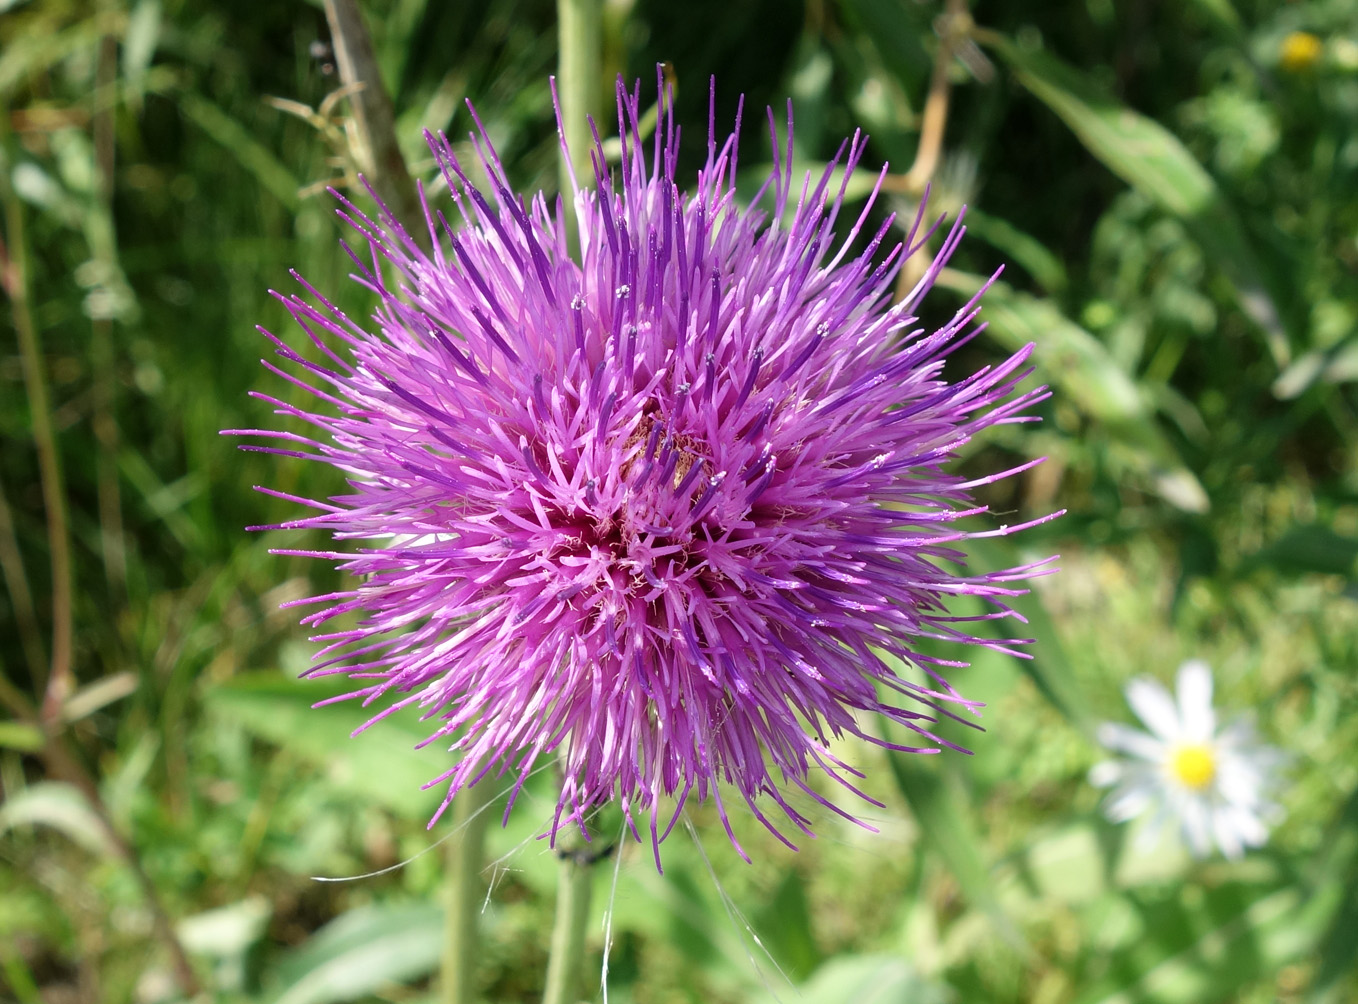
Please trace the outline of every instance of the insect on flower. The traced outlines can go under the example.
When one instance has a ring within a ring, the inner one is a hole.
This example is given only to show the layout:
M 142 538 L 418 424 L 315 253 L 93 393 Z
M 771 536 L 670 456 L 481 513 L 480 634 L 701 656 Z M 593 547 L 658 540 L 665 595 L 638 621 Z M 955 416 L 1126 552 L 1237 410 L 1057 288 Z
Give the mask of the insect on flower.
M 916 734 L 918 753 L 953 745 L 929 730 L 938 715 L 977 711 L 942 675 L 952 662 L 917 652 L 919 637 L 1006 650 L 946 611 L 949 596 L 979 595 L 1003 618 L 1016 581 L 1050 570 L 1047 562 L 982 573 L 966 572 L 956 545 L 968 537 L 1014 533 L 1030 523 L 966 533 L 956 521 L 982 513 L 969 492 L 1033 464 L 971 482 L 948 469 L 956 450 L 987 427 L 1021 420 L 1046 389 L 1018 390 L 1032 347 L 952 384 L 941 378 L 946 356 L 977 333 L 978 294 L 938 330 L 925 330 L 912 314 L 963 235 L 955 224 L 923 277 L 902 303 L 890 303 L 895 274 L 929 239 L 918 216 L 904 243 L 884 249 L 893 221 L 866 232 L 872 199 L 837 237 L 846 184 L 866 145 L 856 133 L 819 177 L 793 178 L 791 106 L 784 147 L 770 110 L 776 164 L 751 209 L 734 195 L 739 127 L 723 141 L 710 120 L 706 162 L 689 192 L 676 182 L 680 133 L 666 95 L 653 141 L 640 138 L 640 92 L 618 83 L 621 165 L 608 167 L 596 133 L 593 182 L 575 186 L 574 209 L 516 196 L 479 120 L 471 138 L 489 185 L 479 190 L 445 138 L 428 137 L 461 219 L 455 226 L 427 202 L 428 253 L 384 210 L 373 219 L 345 200 L 341 213 L 368 246 L 354 261 L 378 304 L 370 325 L 355 323 L 314 288 L 281 299 L 317 348 L 318 362 L 268 334 L 291 370 L 264 365 L 316 399 L 314 412 L 262 394 L 281 414 L 311 425 L 316 439 L 292 432 L 234 431 L 285 440 L 281 447 L 246 446 L 324 463 L 341 470 L 349 489 L 327 500 L 290 499 L 316 511 L 280 526 L 323 528 L 353 551 L 297 551 L 337 562 L 356 582 L 302 621 L 315 627 L 352 613 L 360 622 L 327 632 L 311 675 L 349 673 L 376 720 L 417 705 L 454 761 L 430 784 L 447 784 L 446 801 L 491 773 L 516 775 L 509 806 L 535 764 L 556 758 L 563 778 L 551 834 L 616 799 L 636 839 L 647 826 L 656 854 L 689 798 L 713 800 L 734 844 L 726 802 L 732 792 L 776 835 L 788 824 L 809 834 L 808 820 L 786 797 L 793 789 L 852 819 L 809 782 L 818 769 L 856 793 L 851 770 L 829 751 L 830 739 L 848 734 L 890 746 L 860 725 L 860 714 L 882 714 Z M 567 226 L 578 225 L 578 260 L 567 254 Z M 883 701 L 878 686 L 902 696 L 908 707 Z M 918 680 L 897 676 L 898 665 L 918 667 Z

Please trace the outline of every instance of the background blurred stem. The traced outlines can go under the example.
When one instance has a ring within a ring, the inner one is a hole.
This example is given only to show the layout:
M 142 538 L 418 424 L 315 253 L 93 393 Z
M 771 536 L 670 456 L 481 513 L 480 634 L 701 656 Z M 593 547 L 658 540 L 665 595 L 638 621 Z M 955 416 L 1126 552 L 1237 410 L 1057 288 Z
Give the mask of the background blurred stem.
M 106 576 L 115 604 L 124 594 L 127 576 L 125 546 L 117 463 L 119 440 L 115 409 L 116 379 L 112 320 L 104 315 L 93 317 L 91 354 L 93 429 L 99 448 L 96 454 L 97 498 L 101 532 L 101 547 Z M 116 233 L 112 210 L 115 158 L 114 114 L 117 97 L 118 43 L 111 32 L 100 37 L 96 62 L 94 109 L 92 123 L 96 210 L 103 218 L 99 245 L 91 248 L 94 258 L 104 266 L 105 276 L 118 275 Z
M 602 62 L 602 29 L 599 0 L 557 0 L 559 56 L 557 83 L 560 103 L 562 133 L 570 154 L 569 161 L 563 156 L 560 167 L 560 190 L 573 219 L 572 176 L 583 183 L 592 172 L 589 154 L 593 143 L 587 118 L 599 119 L 601 95 L 600 78 Z M 572 250 L 576 249 L 577 234 L 571 229 L 568 236 Z
M 371 40 L 356 0 L 325 0 L 325 9 L 337 65 L 344 85 L 362 85 L 349 99 L 353 129 L 351 148 L 358 167 L 376 194 L 411 237 L 423 246 L 429 241 L 413 181 L 397 141 L 393 105 L 382 81 Z
M 12 511 L 2 483 L 0 486 L 0 571 L 3 575 L 9 594 L 32 682 L 36 689 L 45 675 L 46 655 L 14 524 Z
M 44 722 L 54 722 L 60 717 L 61 705 L 72 690 L 73 611 L 73 578 L 65 494 L 39 334 L 32 317 L 28 267 L 28 249 L 23 205 L 6 178 L 0 182 L 4 204 L 7 246 L 1 248 L 4 290 L 9 299 L 19 347 L 47 523 L 52 582 L 52 645 L 41 712 Z
M 484 890 L 480 875 L 484 862 L 485 833 L 490 815 L 488 807 L 492 794 L 492 784 L 484 778 L 480 784 L 460 792 L 453 802 L 453 833 L 447 840 L 446 859 L 447 872 L 445 929 L 446 935 L 442 960 L 442 997 L 444 1004 L 471 1004 L 475 999 L 475 979 L 477 955 L 477 921 Z
M 959 45 L 969 36 L 972 26 L 966 0 L 946 0 L 944 11 L 936 23 L 939 41 L 921 123 L 919 143 L 914 161 L 906 174 L 889 176 L 883 183 L 884 190 L 903 194 L 914 199 L 922 197 L 937 169 L 940 160 L 950 101 L 950 73 L 952 61 Z M 906 260 L 899 275 L 896 291 L 897 300 L 904 298 L 924 274 L 929 264 L 928 255 L 916 254 Z M 911 214 L 900 217 L 908 223 Z
M 585 951 L 585 929 L 588 922 L 594 865 L 599 856 L 588 844 L 573 850 L 559 849 L 560 865 L 558 876 L 557 896 L 543 1004 L 573 1004 L 578 998 Z

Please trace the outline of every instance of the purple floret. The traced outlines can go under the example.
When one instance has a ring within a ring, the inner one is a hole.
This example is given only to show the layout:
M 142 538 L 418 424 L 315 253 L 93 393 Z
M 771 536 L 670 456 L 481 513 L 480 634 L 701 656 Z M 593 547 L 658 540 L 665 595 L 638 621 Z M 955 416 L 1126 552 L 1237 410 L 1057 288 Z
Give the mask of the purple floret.
M 680 132 L 667 105 L 651 143 L 639 138 L 640 94 L 618 84 L 622 160 L 614 172 L 595 143 L 596 185 L 576 190 L 574 211 L 515 196 L 480 123 L 472 139 L 490 184 L 482 195 L 443 137 L 428 137 L 462 221 L 454 227 L 427 205 L 428 253 L 385 210 L 374 220 L 346 201 L 341 213 L 369 246 L 356 278 L 380 299 L 370 327 L 357 325 L 300 278 L 309 297 L 280 297 L 324 358 L 315 363 L 269 334 L 292 371 L 264 365 L 317 398 L 316 412 L 257 395 L 317 430 L 316 438 L 253 429 L 297 448 L 247 447 L 324 462 L 340 470 L 350 489 L 324 502 L 288 497 L 317 511 L 282 526 L 324 528 L 354 551 L 298 552 L 336 561 L 356 582 L 302 622 L 313 627 L 355 613 L 358 624 L 314 636 L 324 644 L 309 675 L 349 674 L 361 687 L 348 696 L 389 712 L 417 705 L 455 761 L 429 784 L 447 784 L 445 803 L 489 773 L 517 775 L 511 800 L 535 766 L 558 760 L 562 779 L 551 835 L 616 799 L 636 837 L 647 826 L 656 852 L 689 798 L 712 799 L 734 843 L 725 800 L 735 794 L 776 835 L 787 822 L 809 835 L 808 819 L 787 798 L 795 790 L 852 819 L 808 781 L 816 767 L 860 796 L 829 742 L 846 734 L 917 753 L 954 745 L 929 730 L 948 704 L 978 714 L 942 675 L 959 664 L 917 652 L 921 637 L 1008 651 L 947 612 L 949 596 L 980 595 L 1003 618 L 1016 581 L 1050 569 L 1047 563 L 967 575 L 958 541 L 1019 531 L 1019 525 L 968 534 L 957 521 L 980 512 L 969 491 L 1032 465 L 969 482 L 948 469 L 959 448 L 986 426 L 1020 421 L 1045 388 L 1017 391 L 1032 347 L 951 385 L 941 375 L 946 355 L 977 334 L 978 295 L 935 332 L 920 327 L 912 313 L 964 233 L 955 223 L 914 291 L 891 304 L 897 271 L 927 240 L 918 218 L 905 241 L 881 254 L 890 219 L 855 253 L 873 198 L 842 235 L 833 231 L 866 140 L 856 133 L 823 174 L 793 183 L 790 108 L 784 149 L 769 111 L 775 166 L 754 204 L 769 204 L 769 216 L 736 200 L 736 132 L 719 144 L 712 127 L 706 163 L 689 193 L 675 183 Z M 919 745 L 893 746 L 864 728 L 863 713 L 880 714 L 912 731 Z M 578 218 L 579 259 L 568 255 L 566 231 Z M 878 691 L 907 699 L 908 708 L 882 702 Z M 919 669 L 918 681 L 897 676 L 901 664 Z

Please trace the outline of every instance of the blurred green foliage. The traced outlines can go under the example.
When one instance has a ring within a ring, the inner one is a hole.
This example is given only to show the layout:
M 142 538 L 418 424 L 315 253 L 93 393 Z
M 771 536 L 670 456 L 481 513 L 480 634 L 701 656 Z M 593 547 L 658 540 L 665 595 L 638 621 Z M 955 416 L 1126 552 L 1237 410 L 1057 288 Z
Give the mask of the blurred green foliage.
M 957 363 L 971 368 L 1031 339 L 1040 378 L 1056 388 L 1040 426 L 1000 430 L 966 459 L 979 470 L 1044 454 L 1049 462 L 987 498 L 997 513 L 1070 512 L 1020 541 L 1025 557 L 1061 550 L 1064 570 L 1023 602 L 1038 658 L 1028 665 L 985 653 L 957 681 L 989 705 L 986 734 L 965 737 L 977 754 L 904 761 L 849 748 L 887 808 L 868 835 L 820 813 L 822 837 L 794 856 L 747 826 L 748 867 L 717 840 L 672 839 L 663 878 L 633 846 L 598 873 L 591 966 L 601 960 L 604 911 L 611 913 L 610 1000 L 642 1001 L 1328 1002 L 1358 999 L 1358 426 L 1358 4 L 1353 0 L 1009 1 L 976 3 L 975 30 L 949 65 L 953 96 L 931 209 L 952 213 L 969 203 L 970 236 L 926 308 L 943 317 L 1003 262 L 1009 267 L 985 301 L 990 330 Z M 361 711 L 310 707 L 325 687 L 291 682 L 308 657 L 291 615 L 276 608 L 334 576 L 318 564 L 267 553 L 284 538 L 241 531 L 292 511 L 251 486 L 328 494 L 328 474 L 238 451 L 217 430 L 265 423 L 256 324 L 286 333 L 285 312 L 267 294 L 294 269 L 362 315 L 324 184 L 344 180 L 342 116 L 320 5 L 164 0 L 13 0 L 0 4 L 0 128 L 7 321 L 0 347 L 0 672 L 9 694 L 41 694 L 57 612 L 35 422 L 17 330 L 26 304 L 40 346 L 71 529 L 75 684 L 55 715 L 171 916 L 207 990 L 218 1001 L 423 1000 L 438 959 L 439 828 L 425 832 L 438 753 L 412 751 L 419 726 L 398 721 L 349 741 Z M 673 64 L 690 166 L 701 153 L 710 75 L 716 75 L 718 119 L 794 98 L 797 158 L 814 167 L 856 126 L 872 134 L 866 161 L 904 171 L 915 155 L 942 5 L 921 0 L 611 0 L 605 6 L 605 71 L 651 79 L 658 60 Z M 176 988 L 135 875 L 78 789 L 46 772 L 40 730 L 16 717 L 0 724 L 0 999 L 159 1002 Z M 1283 820 L 1267 849 L 1240 863 L 1190 863 L 1169 845 L 1144 854 L 1097 813 L 1089 723 L 1124 716 L 1120 685 L 1135 673 L 1165 677 L 1188 656 L 1213 663 L 1223 706 L 1256 710 L 1264 733 L 1293 756 Z M 545 0 L 373 0 L 368 18 L 413 172 L 431 179 L 421 128 L 465 135 L 470 96 L 520 190 L 555 186 L 557 148 L 546 79 L 556 64 L 553 6 Z M 545 802 L 534 789 L 505 831 L 494 829 L 481 984 L 490 1001 L 534 1000 L 540 988 L 554 881 L 552 860 L 535 836 Z M 743 162 L 754 175 L 770 153 L 760 114 L 745 114 Z M 269 97 L 325 111 L 309 123 Z M 879 211 L 916 208 L 894 194 Z

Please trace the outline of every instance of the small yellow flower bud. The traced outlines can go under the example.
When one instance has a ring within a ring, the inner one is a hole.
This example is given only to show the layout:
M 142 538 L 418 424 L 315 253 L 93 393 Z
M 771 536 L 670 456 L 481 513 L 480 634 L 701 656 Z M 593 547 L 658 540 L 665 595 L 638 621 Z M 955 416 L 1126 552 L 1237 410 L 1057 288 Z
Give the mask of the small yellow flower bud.
M 1313 69 L 1320 59 L 1324 48 L 1323 42 L 1315 35 L 1308 32 L 1297 31 L 1288 34 L 1280 45 L 1279 64 L 1285 71 L 1299 73 Z

